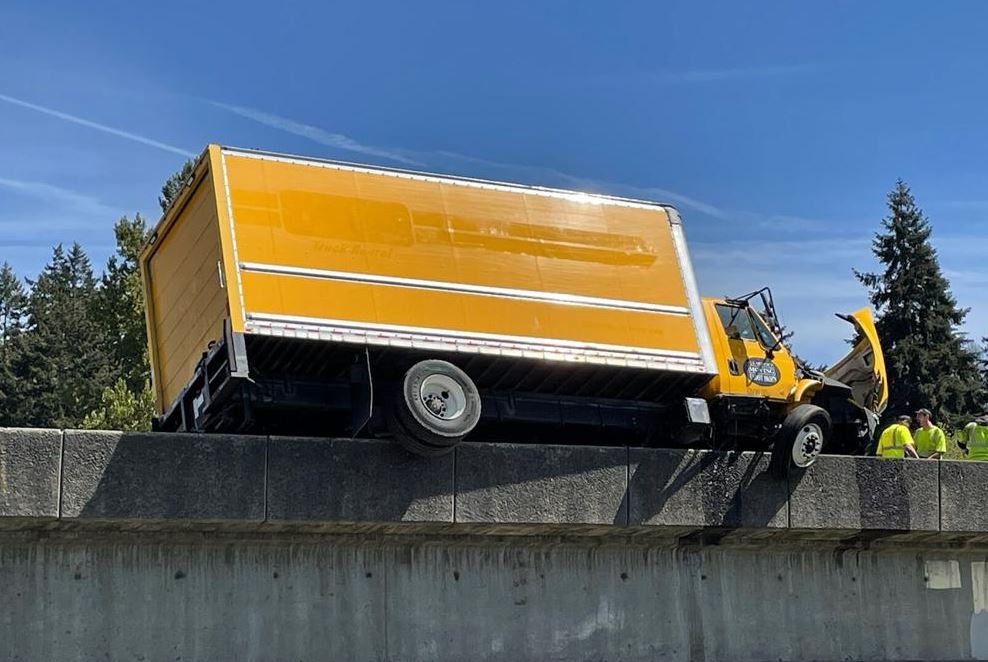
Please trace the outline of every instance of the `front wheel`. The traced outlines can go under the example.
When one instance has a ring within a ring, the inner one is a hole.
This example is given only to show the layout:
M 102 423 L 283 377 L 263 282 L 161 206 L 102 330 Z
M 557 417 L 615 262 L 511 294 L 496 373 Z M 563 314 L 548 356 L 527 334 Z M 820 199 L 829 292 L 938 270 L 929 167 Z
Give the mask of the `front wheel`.
M 830 439 L 832 431 L 832 423 L 830 415 L 823 409 L 817 406 L 804 404 L 796 407 L 787 415 L 779 432 L 772 451 L 772 464 L 774 473 L 783 478 L 792 469 L 802 470 L 812 465 Z

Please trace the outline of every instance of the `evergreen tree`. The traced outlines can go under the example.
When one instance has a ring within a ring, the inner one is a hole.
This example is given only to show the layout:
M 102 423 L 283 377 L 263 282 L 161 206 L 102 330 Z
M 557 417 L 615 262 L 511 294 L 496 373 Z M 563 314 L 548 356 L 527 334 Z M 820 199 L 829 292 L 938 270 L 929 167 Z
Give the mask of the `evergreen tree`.
M 141 391 L 150 377 L 147 356 L 147 340 L 144 313 L 144 297 L 138 261 L 139 255 L 149 236 L 149 232 L 142 217 L 138 213 L 133 220 L 123 217 L 115 225 L 117 248 L 116 255 L 110 257 L 101 278 L 97 298 L 98 319 L 105 336 L 106 349 L 128 388 L 136 393 Z
M 957 418 L 975 410 L 981 394 L 981 382 L 976 355 L 968 346 L 959 330 L 968 310 L 959 308 L 939 265 L 937 254 L 930 242 L 932 229 L 903 180 L 899 180 L 888 196 L 889 215 L 882 221 L 882 229 L 873 238 L 872 251 L 884 270 L 879 273 L 855 273 L 860 282 L 869 289 L 870 299 L 877 311 L 877 327 L 884 351 L 889 378 L 890 396 L 886 416 L 890 417 L 924 407 L 931 409 L 939 420 L 958 423 Z
M 98 405 L 103 388 L 113 382 L 115 370 L 105 349 L 104 337 L 95 308 L 97 285 L 89 258 L 77 243 L 66 252 L 60 244 L 55 248 L 51 259 L 32 286 L 26 309 L 28 323 L 14 367 L 19 387 L 21 425 L 65 428 L 78 426 L 86 414 Z
M 4 263 L 0 269 L 0 426 L 16 426 L 19 422 L 18 412 L 22 405 L 18 400 L 18 383 L 14 368 L 24 326 L 24 318 L 26 313 L 27 297 L 24 287 L 8 263 Z
M 27 302 L 27 296 L 23 285 L 14 272 L 10 264 L 5 261 L 0 268 L 0 347 L 4 346 L 23 329 L 23 319 Z
M 162 187 L 159 202 L 162 212 L 165 212 L 183 188 L 187 180 L 191 177 L 194 170 L 195 161 L 191 159 L 185 162 L 181 168 L 168 178 Z
M 988 412 L 988 337 L 981 338 L 981 345 L 979 355 L 979 361 L 981 370 L 982 390 L 982 399 L 979 413 L 983 413 Z

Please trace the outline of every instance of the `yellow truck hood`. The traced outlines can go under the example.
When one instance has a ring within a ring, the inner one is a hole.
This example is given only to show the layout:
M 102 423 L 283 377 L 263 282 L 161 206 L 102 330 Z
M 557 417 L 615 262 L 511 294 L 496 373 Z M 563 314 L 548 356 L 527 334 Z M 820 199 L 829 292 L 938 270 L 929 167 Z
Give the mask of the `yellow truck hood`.
M 851 387 L 854 401 L 860 406 L 880 415 L 887 405 L 888 397 L 888 383 L 884 356 L 870 308 L 864 308 L 848 315 L 837 315 L 842 319 L 852 324 L 857 332 L 857 341 L 849 353 L 825 372 L 826 376 L 843 383 Z

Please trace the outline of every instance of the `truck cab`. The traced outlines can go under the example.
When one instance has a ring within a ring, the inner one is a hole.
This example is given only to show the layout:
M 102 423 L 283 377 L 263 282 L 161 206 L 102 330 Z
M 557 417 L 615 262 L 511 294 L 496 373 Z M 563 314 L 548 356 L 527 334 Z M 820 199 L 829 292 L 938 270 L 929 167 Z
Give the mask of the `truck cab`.
M 883 356 L 870 310 L 863 309 L 849 315 L 837 315 L 854 326 L 857 337 L 853 349 L 832 367 L 823 371 L 813 369 L 791 352 L 778 320 L 771 293 L 767 288 L 738 298 L 705 298 L 702 303 L 716 359 L 717 373 L 702 389 L 701 395 L 707 401 L 715 434 L 719 441 L 750 448 L 781 445 L 797 466 L 807 466 L 824 447 L 831 453 L 862 453 L 871 439 L 888 398 L 887 380 Z M 796 412 L 803 419 L 813 419 L 820 437 L 798 449 L 787 448 L 784 431 L 786 422 Z

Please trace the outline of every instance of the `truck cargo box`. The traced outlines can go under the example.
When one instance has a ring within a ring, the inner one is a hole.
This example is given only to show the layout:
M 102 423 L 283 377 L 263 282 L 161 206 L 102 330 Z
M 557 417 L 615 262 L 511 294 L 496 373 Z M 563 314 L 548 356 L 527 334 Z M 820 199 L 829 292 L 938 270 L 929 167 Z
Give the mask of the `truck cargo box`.
M 442 357 L 468 370 L 486 393 L 546 394 L 648 404 L 659 402 L 659 393 L 696 388 L 717 371 L 678 212 L 671 207 L 651 202 L 294 157 L 210 145 L 197 162 L 193 176 L 162 219 L 142 257 L 154 389 L 161 425 L 167 429 L 228 429 L 248 413 L 232 407 L 273 405 L 278 399 L 302 403 L 308 395 L 336 402 L 353 398 L 353 382 L 374 377 L 371 363 L 389 365 L 408 355 Z M 350 384 L 345 394 L 328 386 L 337 377 Z M 353 364 L 368 374 L 354 378 Z

